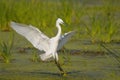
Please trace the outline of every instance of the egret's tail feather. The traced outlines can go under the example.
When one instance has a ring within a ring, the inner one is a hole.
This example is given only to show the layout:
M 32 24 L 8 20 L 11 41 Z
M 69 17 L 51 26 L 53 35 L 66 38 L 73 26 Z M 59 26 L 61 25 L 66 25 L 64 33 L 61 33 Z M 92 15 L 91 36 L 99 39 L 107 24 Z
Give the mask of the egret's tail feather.
M 49 61 L 53 60 L 53 58 L 52 54 L 49 54 L 49 55 L 45 53 L 46 54 L 41 54 L 40 57 L 42 61 Z

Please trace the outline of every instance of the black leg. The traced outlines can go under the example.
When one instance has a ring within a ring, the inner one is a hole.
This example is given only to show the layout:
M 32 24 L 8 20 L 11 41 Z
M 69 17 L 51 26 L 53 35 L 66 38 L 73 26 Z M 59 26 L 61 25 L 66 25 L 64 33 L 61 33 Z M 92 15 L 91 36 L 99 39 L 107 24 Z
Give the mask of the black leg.
M 55 63 L 59 70 L 60 70 L 61 74 L 61 75 L 66 76 L 66 74 L 60 65 L 61 64 L 57 61 L 56 60 L 55 58 Z

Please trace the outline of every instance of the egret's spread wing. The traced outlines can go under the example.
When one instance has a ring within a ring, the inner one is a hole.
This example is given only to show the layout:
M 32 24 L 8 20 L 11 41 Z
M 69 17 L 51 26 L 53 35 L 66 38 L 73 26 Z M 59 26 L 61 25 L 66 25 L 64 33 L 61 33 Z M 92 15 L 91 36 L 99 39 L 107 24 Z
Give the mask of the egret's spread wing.
M 76 31 L 71 31 L 67 33 L 66 33 L 63 35 L 61 37 L 58 44 L 57 50 L 60 50 L 63 46 L 69 39 L 75 32 Z
M 29 41 L 33 44 L 34 47 L 40 50 L 42 50 L 47 51 L 49 48 L 49 38 L 40 31 L 38 31 L 40 30 L 30 25 L 29 26 L 27 25 L 17 23 L 13 22 L 11 22 L 10 25 L 16 32 L 23 36 Z

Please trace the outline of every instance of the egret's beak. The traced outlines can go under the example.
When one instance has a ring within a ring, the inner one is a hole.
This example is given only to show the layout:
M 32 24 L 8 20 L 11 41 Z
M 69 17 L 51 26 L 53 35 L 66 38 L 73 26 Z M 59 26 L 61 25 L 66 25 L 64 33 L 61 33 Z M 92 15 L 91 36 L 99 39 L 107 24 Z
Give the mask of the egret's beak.
M 62 24 L 67 27 L 68 26 L 70 26 L 66 23 Z
M 64 22 L 60 23 L 63 24 L 64 24 Z
M 62 24 L 60 25 L 65 26 L 65 23 L 63 22 L 60 23 Z
M 70 26 L 66 23 L 64 22 L 60 23 L 64 26 Z

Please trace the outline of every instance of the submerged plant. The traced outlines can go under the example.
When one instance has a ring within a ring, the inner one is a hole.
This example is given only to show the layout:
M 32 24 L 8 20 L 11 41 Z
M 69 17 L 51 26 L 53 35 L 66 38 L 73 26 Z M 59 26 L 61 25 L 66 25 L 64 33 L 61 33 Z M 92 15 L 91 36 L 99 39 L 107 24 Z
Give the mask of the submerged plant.
M 13 46 L 13 38 L 14 36 L 13 35 L 9 37 L 9 41 L 7 42 L 1 41 L 0 44 L 0 56 L 4 61 L 6 63 L 10 63 L 11 59 L 11 50 Z
M 34 62 L 38 62 L 39 61 L 39 57 L 36 51 L 33 51 L 32 61 Z

